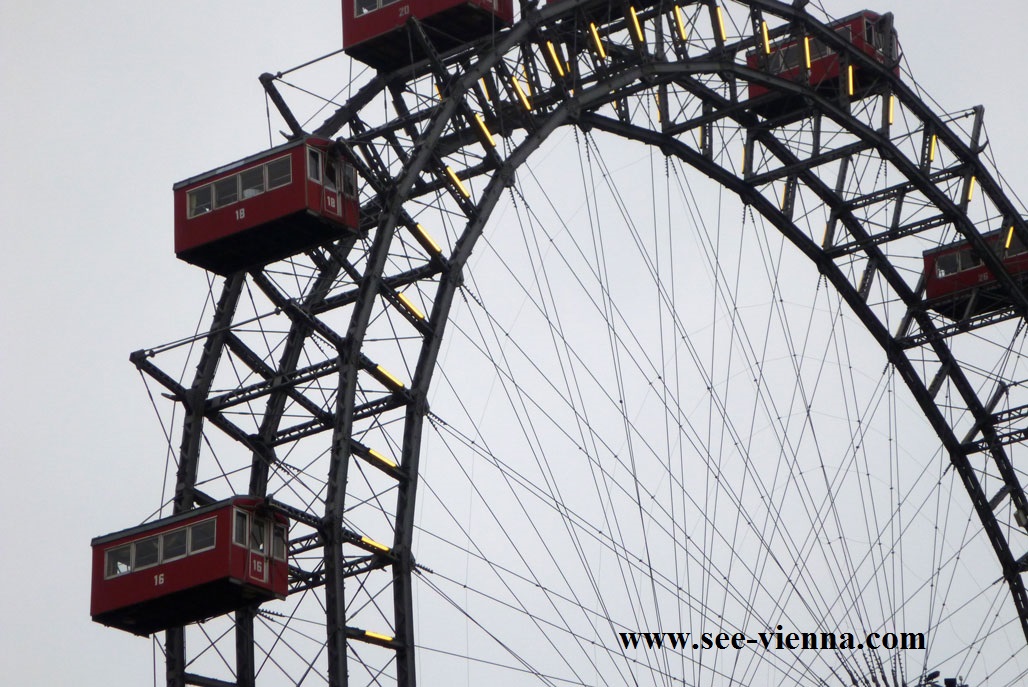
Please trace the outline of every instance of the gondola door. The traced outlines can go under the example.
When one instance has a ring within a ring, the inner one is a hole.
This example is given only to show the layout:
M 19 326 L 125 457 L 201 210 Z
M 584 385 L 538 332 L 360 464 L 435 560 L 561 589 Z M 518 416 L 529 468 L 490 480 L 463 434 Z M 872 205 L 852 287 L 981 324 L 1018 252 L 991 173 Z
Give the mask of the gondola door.
M 339 159 L 326 155 L 325 160 L 323 192 L 323 214 L 341 220 L 343 216 L 343 209 L 340 192 L 342 185 L 342 165 Z
M 252 516 L 251 520 L 248 553 L 247 580 L 263 585 L 267 583 L 271 555 L 269 543 L 269 524 L 267 520 L 260 517 Z

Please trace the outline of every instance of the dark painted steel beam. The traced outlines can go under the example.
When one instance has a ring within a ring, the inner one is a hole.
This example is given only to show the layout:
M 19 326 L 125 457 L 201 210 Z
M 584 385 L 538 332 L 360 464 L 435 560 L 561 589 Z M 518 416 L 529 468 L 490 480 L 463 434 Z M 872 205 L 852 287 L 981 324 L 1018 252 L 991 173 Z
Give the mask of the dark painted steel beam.
M 268 73 L 262 73 L 259 79 L 269 98 L 276 107 L 292 133 L 292 139 L 303 138 L 306 134 L 281 95 L 275 84 L 275 76 Z

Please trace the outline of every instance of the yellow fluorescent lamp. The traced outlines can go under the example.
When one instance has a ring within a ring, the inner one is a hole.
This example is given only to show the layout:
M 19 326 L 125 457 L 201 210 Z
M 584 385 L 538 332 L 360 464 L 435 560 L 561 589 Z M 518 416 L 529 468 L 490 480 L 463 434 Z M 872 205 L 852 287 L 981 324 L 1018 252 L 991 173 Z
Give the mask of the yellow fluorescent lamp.
M 935 158 L 936 153 L 937 139 L 937 135 L 933 134 L 930 141 L 929 156 L 929 162 L 933 162 Z
M 763 47 L 765 55 L 769 55 L 771 51 L 770 45 L 769 36 L 768 26 L 766 21 L 761 21 L 761 30 L 763 43 Z
M 398 299 L 406 309 L 410 311 L 418 320 L 424 320 L 426 316 L 404 293 L 400 292 L 396 294 Z
M 721 6 L 717 4 L 716 9 L 716 13 L 719 31 L 722 42 L 727 42 L 727 37 L 723 13 Z
M 368 449 L 367 454 L 372 458 L 391 468 L 395 468 L 399 466 L 395 461 L 391 460 L 374 449 Z
M 446 166 L 445 170 L 447 175 L 451 181 L 456 187 L 460 193 L 465 198 L 470 198 L 470 192 L 451 167 Z
M 811 59 L 810 40 L 809 36 L 804 36 L 803 44 L 804 46 L 804 52 L 805 66 L 807 70 L 811 70 Z
M 516 76 L 511 76 L 511 80 L 516 94 L 522 105 L 526 111 L 531 111 L 532 108 L 525 92 L 522 88 L 519 81 Z
M 848 95 L 852 97 L 855 92 L 855 82 L 854 67 L 851 63 L 847 68 L 848 86 Z
M 419 223 L 415 225 L 416 233 L 416 237 L 423 246 L 430 252 L 435 255 L 439 255 L 441 253 L 441 249 L 437 242 L 431 237 L 422 225 Z
M 1009 249 L 1011 245 L 1014 235 L 1014 226 L 1012 225 L 1009 229 L 1006 240 L 1005 245 L 1005 249 Z
M 364 635 L 369 639 L 387 643 L 393 642 L 394 638 L 390 636 L 368 630 L 365 630 Z
M 597 54 L 601 60 L 605 60 L 607 56 L 606 51 L 599 36 L 595 23 L 590 22 L 590 32 L 594 45 Z
M 634 34 L 639 43 L 645 44 L 645 38 L 641 24 L 639 20 L 634 6 L 629 6 L 630 17 Z
M 564 67 L 559 57 L 558 57 L 556 49 L 552 41 L 546 40 L 546 48 L 552 63 L 558 74 L 562 78 L 566 75 Z
M 973 174 L 970 179 L 968 191 L 967 196 L 967 201 L 970 202 L 973 198 L 976 185 L 976 178 Z
M 367 546 L 371 548 L 384 553 L 390 550 L 387 546 L 369 538 L 365 536 L 361 536 L 361 542 Z
M 688 36 L 685 21 L 684 14 L 681 8 L 677 4 L 674 7 L 674 14 L 677 31 L 682 42 L 686 42 Z
M 790 195 L 790 184 L 787 182 L 784 186 L 782 192 L 780 202 L 780 209 L 784 210 L 786 208 Z
M 490 147 L 495 148 L 496 144 L 495 140 L 480 114 L 475 113 L 475 119 L 478 126 Z
M 385 384 L 394 390 L 401 390 L 405 388 L 404 383 L 398 378 L 380 365 L 376 365 L 375 370 L 375 376 Z

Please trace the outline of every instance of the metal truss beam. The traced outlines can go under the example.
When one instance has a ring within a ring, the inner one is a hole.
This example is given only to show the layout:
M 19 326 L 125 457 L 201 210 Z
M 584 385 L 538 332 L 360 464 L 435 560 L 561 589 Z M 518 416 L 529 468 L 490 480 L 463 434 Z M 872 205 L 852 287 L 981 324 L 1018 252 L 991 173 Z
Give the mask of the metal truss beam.
M 635 37 L 604 60 L 575 61 L 575 70 L 552 80 L 533 58 L 550 40 L 563 49 L 590 44 L 581 12 L 609 4 L 604 0 L 580 0 L 527 8 L 522 21 L 486 40 L 440 53 L 415 20 L 410 27 L 427 57 L 412 66 L 374 77 L 315 130 L 314 135 L 331 138 L 346 130 L 339 144 L 350 152 L 374 197 L 361 210 L 377 219 L 363 224 L 361 235 L 310 253 L 318 272 L 304 299 L 290 298 L 263 269 L 248 276 L 291 324 L 275 364 L 255 352 L 231 328 L 247 274 L 232 275 L 225 283 L 192 385 L 188 389 L 151 363 L 151 352 L 133 352 L 131 361 L 185 407 L 175 503 L 178 513 L 209 497 L 195 488 L 203 427 L 207 422 L 250 450 L 250 493 L 264 496 L 278 447 L 332 430 L 324 513 L 289 512 L 290 518 L 315 531 L 290 541 L 291 552 L 322 551 L 314 569 L 291 569 L 291 591 L 325 588 L 327 677 L 332 687 L 348 684 L 348 642 L 365 642 L 393 652 L 398 685 L 415 686 L 412 537 L 426 399 L 461 274 L 499 199 L 521 166 L 559 126 L 576 125 L 651 145 L 685 162 L 735 193 L 781 231 L 833 285 L 885 352 L 940 438 L 993 546 L 1028 640 L 1028 594 L 1021 579 L 1028 557 L 1015 557 L 994 511 L 1006 499 L 1028 514 L 1028 500 L 1002 446 L 1028 440 L 1028 430 L 1013 427 L 1028 416 L 1028 405 L 995 414 L 995 398 L 983 404 L 948 344 L 951 337 L 1028 313 L 1028 296 L 990 252 L 983 256 L 1012 303 L 1010 308 L 957 323 L 940 323 L 923 302 L 923 283 L 912 289 L 884 252 L 883 244 L 951 224 L 978 251 L 986 250 L 979 231 L 967 218 L 967 202 L 953 201 L 941 186 L 975 180 L 1027 244 L 1028 227 L 979 159 L 980 115 L 969 146 L 891 71 L 806 14 L 801 3 L 750 0 L 754 34 L 731 42 L 715 32 L 713 50 L 689 56 L 683 46 L 644 45 Z M 791 83 L 739 63 L 737 56 L 759 46 L 756 29 L 764 13 L 786 21 L 772 36 L 811 35 L 878 80 L 883 93 L 895 94 L 938 140 L 954 153 L 955 163 L 935 173 L 908 157 L 881 131 L 853 117 L 848 103 L 827 100 L 802 83 Z M 359 534 L 344 526 L 351 458 L 365 460 L 394 481 L 397 507 L 389 554 L 371 550 Z M 444 191 L 465 224 L 448 257 L 432 253 L 403 272 L 387 273 L 398 230 L 416 231 L 417 222 L 405 206 L 410 200 Z M 371 317 L 385 302 L 421 346 L 410 389 L 367 389 L 360 383 L 369 376 L 383 381 L 365 347 Z M 186 672 L 184 633 L 174 629 L 166 637 L 168 686 L 251 687 L 255 673 L 253 625 L 256 609 L 243 609 L 236 629 L 236 683 L 201 677 Z M 389 568 L 395 638 L 354 627 L 348 615 L 346 581 Z M 751 82 L 806 102 L 814 145 L 803 157 L 778 138 L 778 129 L 796 118 L 765 119 L 741 92 Z M 381 462 L 355 438 L 355 423 L 402 410 L 403 436 L 398 464 Z M 875 153 L 905 177 L 903 182 L 854 198 L 843 198 L 852 158 Z M 720 124 L 745 133 L 748 161 L 740 175 L 715 163 L 713 135 L 691 148 L 678 137 Z M 792 221 L 797 195 L 809 191 L 829 210 L 829 230 L 820 246 Z M 948 381 L 974 418 L 975 430 L 960 441 L 934 399 Z M 890 289 L 908 310 L 900 335 L 893 336 L 868 303 L 872 287 Z M 480 143 L 485 153 L 452 174 L 463 180 L 485 176 L 485 188 L 475 200 L 460 193 L 448 179 L 446 158 Z M 225 353 L 231 353 L 261 380 L 212 394 L 212 380 Z M 968 455 L 987 451 L 1004 484 L 989 500 Z M 660 125 L 634 123 L 629 102 L 652 89 L 659 94 Z M 396 293 L 411 284 L 435 293 L 427 319 L 413 317 Z M 249 434 L 229 419 L 228 410 L 265 399 L 258 432 Z M 522 140 L 494 150 L 476 124 L 474 103 L 488 95 L 492 106 L 483 114 L 495 134 Z M 411 98 L 413 81 L 433 77 L 443 97 L 427 106 Z M 267 74 L 260 78 L 295 137 L 304 133 Z M 920 347 L 939 360 L 938 374 L 927 384 L 909 354 Z M 929 216 L 903 222 L 901 208 L 913 196 L 935 207 Z M 385 123 L 372 127 L 361 117 L 366 107 L 385 101 L 394 110 Z M 820 127 L 833 122 L 857 139 L 833 149 Z M 869 226 L 856 213 L 892 203 L 891 221 Z M 697 107 L 675 121 L 668 103 L 670 93 L 687 95 Z M 331 409 L 302 392 L 304 385 L 334 389 Z M 761 187 L 785 181 L 785 202 L 776 207 Z M 309 342 L 327 342 L 329 351 L 300 367 Z M 345 334 L 333 329 L 322 315 L 349 310 Z M 533 86 L 530 107 L 523 107 L 514 85 L 524 79 Z M 632 31 L 621 17 L 599 27 L 605 35 Z M 284 422 L 290 402 L 310 416 L 289 426 Z M 752 153 L 757 143 L 770 154 L 762 169 L 753 170 Z M 644 3 L 641 16 L 657 22 L 666 7 Z M 839 163 L 838 177 L 829 183 L 818 175 L 830 163 Z M 861 276 L 857 285 L 839 267 L 848 258 Z M 513 74 L 508 64 L 516 59 L 525 74 Z M 716 22 L 715 3 L 709 2 L 709 21 Z M 721 92 L 702 81 L 718 78 Z

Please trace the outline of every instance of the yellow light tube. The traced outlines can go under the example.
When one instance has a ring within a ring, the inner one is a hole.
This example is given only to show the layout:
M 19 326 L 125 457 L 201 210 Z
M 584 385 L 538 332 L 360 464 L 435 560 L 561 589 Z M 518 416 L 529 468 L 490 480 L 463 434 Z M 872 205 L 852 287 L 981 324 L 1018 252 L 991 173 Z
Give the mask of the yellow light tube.
M 684 14 L 681 8 L 676 4 L 674 8 L 674 13 L 677 30 L 680 38 L 683 42 L 687 41 L 688 36 L 685 23 Z
M 976 178 L 973 174 L 970 179 L 969 187 L 967 195 L 967 201 L 970 202 L 973 198 L 974 193 L 976 184 Z
M 786 206 L 787 196 L 789 187 L 787 182 L 783 188 L 781 196 L 780 205 L 780 209 L 784 210 Z
M 634 6 L 629 6 L 630 14 L 634 35 L 641 44 L 645 44 L 645 38 L 642 27 L 639 20 Z
M 361 536 L 361 541 L 367 546 L 374 549 L 384 553 L 389 552 L 390 548 L 385 545 L 371 539 L 366 536 Z
M 935 158 L 937 142 L 937 136 L 933 134 L 931 138 L 930 144 L 929 157 L 929 162 L 933 162 Z
M 368 455 L 374 459 L 394 469 L 398 467 L 398 464 L 394 461 L 388 458 L 377 451 L 373 449 L 368 449 Z
M 485 96 L 487 100 L 491 102 L 491 96 L 485 79 L 484 76 L 480 78 L 480 85 Z
M 660 95 L 659 93 L 655 93 L 654 95 L 657 111 L 657 121 L 660 122 L 662 121 Z
M 443 100 L 443 96 L 439 87 L 437 83 L 433 83 L 435 90 L 437 94 L 437 98 L 440 102 L 441 101 Z
M 716 9 L 716 15 L 717 17 L 719 30 L 722 42 L 727 42 L 727 37 L 723 14 L 721 6 L 717 4 Z
M 853 97 L 855 92 L 854 65 L 850 64 L 847 71 L 848 81 L 848 95 Z
M 1014 227 L 1015 226 L 1011 225 L 1008 232 L 1005 244 L 1005 250 L 1009 250 L 1010 246 L 1011 246 L 1014 235 Z
M 457 188 L 461 195 L 468 199 L 471 195 L 470 192 L 454 171 L 450 166 L 446 166 L 446 172 L 450 180 Z
M 389 643 L 393 642 L 394 638 L 390 636 L 368 630 L 365 630 L 364 634 L 367 638 Z
M 589 28 L 593 40 L 596 53 L 601 60 L 605 60 L 607 56 L 606 51 L 599 36 L 595 23 L 590 22 Z
M 516 94 L 522 105 L 527 111 L 531 111 L 532 109 L 526 94 L 522 88 L 519 81 L 515 76 L 511 76 L 511 80 Z
M 476 123 L 486 139 L 490 147 L 496 148 L 496 144 L 495 140 L 482 117 L 477 112 L 475 115 Z
M 441 249 L 439 245 L 428 233 L 422 225 L 419 223 L 415 225 L 419 242 L 430 252 L 435 255 L 441 254 Z
M 769 38 L 769 34 L 767 22 L 762 20 L 761 25 L 761 29 L 763 42 L 763 46 L 765 55 L 770 55 L 771 50 Z
M 810 40 L 809 36 L 804 36 L 804 50 L 805 66 L 807 70 L 811 70 L 811 61 Z
M 398 292 L 397 295 L 398 300 L 402 303 L 404 307 L 410 311 L 418 320 L 425 320 L 425 315 L 404 293 Z
M 547 50 L 553 64 L 557 71 L 558 75 L 562 78 L 566 75 L 563 65 L 556 52 L 555 47 L 551 41 L 547 40 L 546 43 Z
M 895 101 L 895 96 L 890 94 L 888 105 L 888 122 L 890 125 L 894 123 Z
M 380 380 L 387 384 L 391 388 L 398 391 L 404 389 L 405 387 L 404 383 L 380 365 L 376 365 L 376 372 Z

